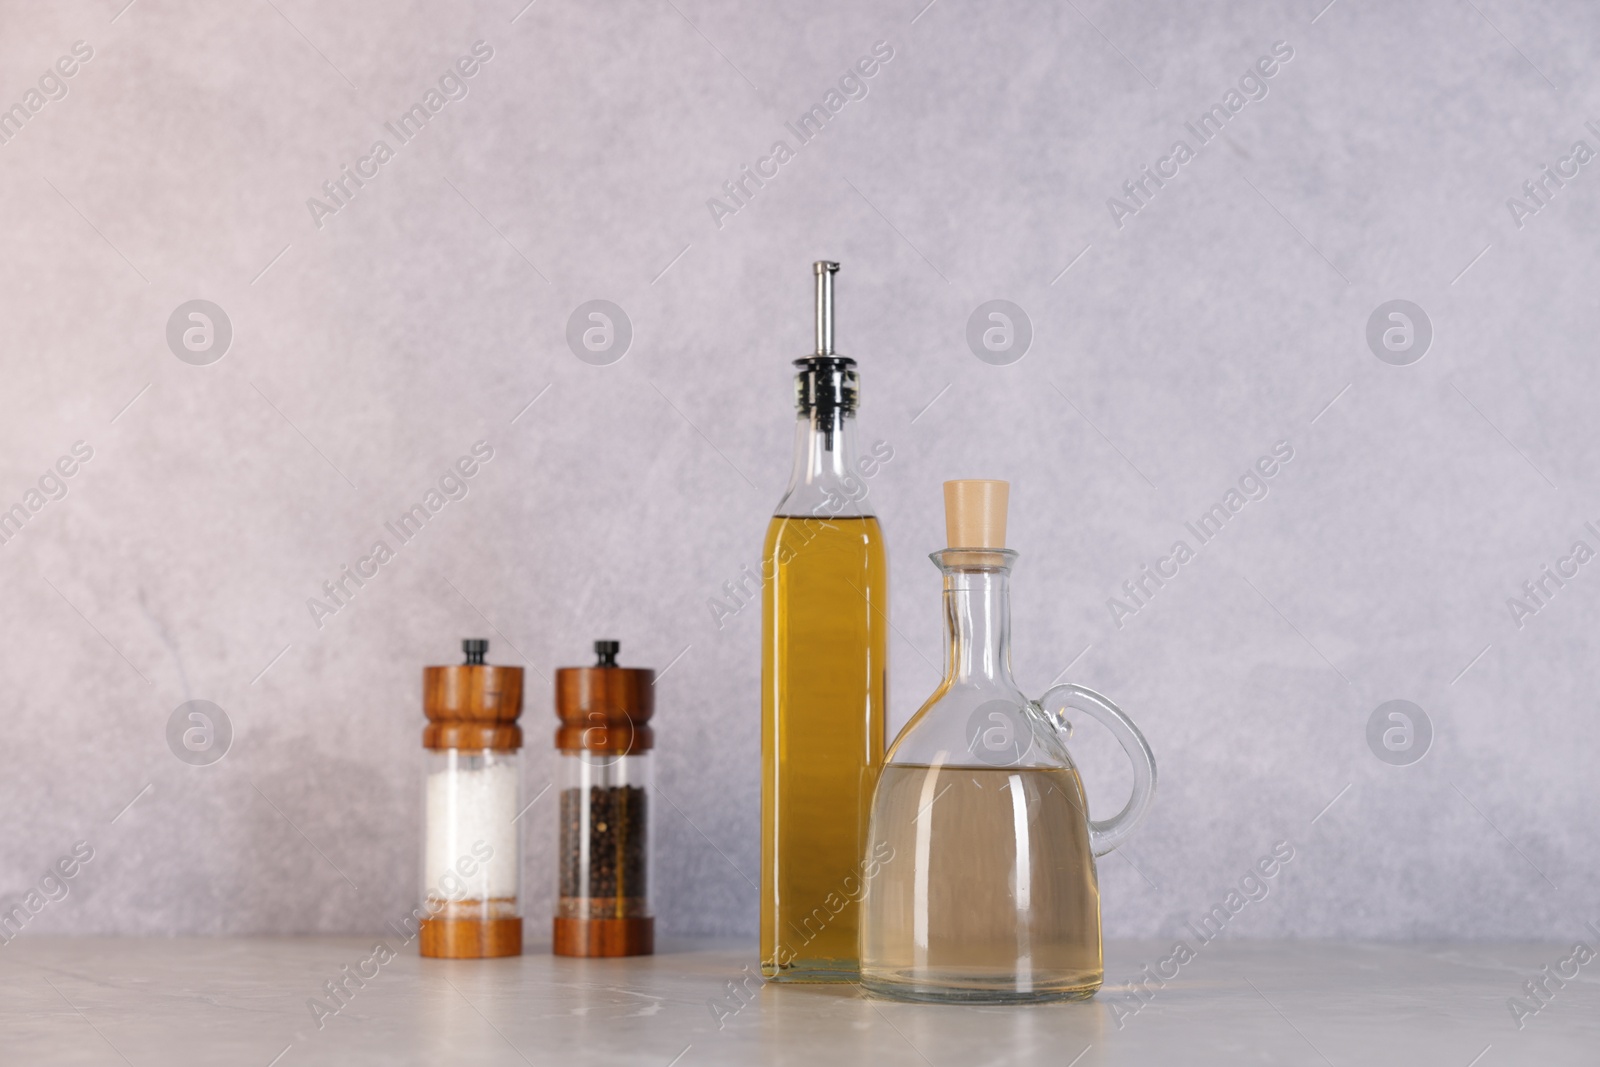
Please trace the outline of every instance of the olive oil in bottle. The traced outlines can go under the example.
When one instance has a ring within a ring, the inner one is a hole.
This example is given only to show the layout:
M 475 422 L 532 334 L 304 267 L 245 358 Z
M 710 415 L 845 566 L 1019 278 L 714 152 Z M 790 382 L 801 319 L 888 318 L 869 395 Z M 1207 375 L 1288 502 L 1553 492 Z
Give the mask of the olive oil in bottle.
M 768 530 L 764 553 L 763 634 L 763 743 L 761 953 L 763 975 L 778 980 L 853 981 L 859 976 L 857 911 L 865 888 L 863 845 L 877 771 L 883 759 L 887 661 L 887 563 L 882 533 L 867 501 L 854 438 L 857 383 L 854 361 L 833 352 L 832 278 L 838 264 L 817 262 L 817 354 L 798 361 L 794 475 Z

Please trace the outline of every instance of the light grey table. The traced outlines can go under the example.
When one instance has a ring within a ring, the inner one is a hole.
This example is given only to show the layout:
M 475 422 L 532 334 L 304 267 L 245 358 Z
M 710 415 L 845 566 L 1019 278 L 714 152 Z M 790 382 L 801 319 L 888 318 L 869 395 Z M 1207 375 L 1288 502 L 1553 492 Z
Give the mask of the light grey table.
M 9 1067 L 40 1064 L 135 1065 L 481 1064 L 490 1065 L 606 1063 L 657 1067 L 755 1063 L 925 1065 L 1274 1064 L 1427 1065 L 1600 1064 L 1600 960 L 1535 1002 L 1523 984 L 1570 954 L 1570 945 L 1379 945 L 1318 942 L 1217 942 L 1200 947 L 1173 979 L 1131 999 L 1131 979 L 1159 966 L 1171 944 L 1123 943 L 1107 946 L 1108 985 L 1089 1003 L 1015 1007 L 936 1007 L 864 999 L 855 987 L 761 985 L 750 943 L 668 942 L 654 958 L 604 961 L 557 960 L 537 949 L 520 958 L 480 962 L 420 960 L 407 945 L 385 964 L 372 957 L 377 938 L 136 940 L 21 938 L 0 948 L 0 1062 Z M 346 969 L 376 974 L 334 1001 L 324 983 L 346 977 Z M 1540 1009 L 1517 1022 L 1507 1003 L 1515 996 Z

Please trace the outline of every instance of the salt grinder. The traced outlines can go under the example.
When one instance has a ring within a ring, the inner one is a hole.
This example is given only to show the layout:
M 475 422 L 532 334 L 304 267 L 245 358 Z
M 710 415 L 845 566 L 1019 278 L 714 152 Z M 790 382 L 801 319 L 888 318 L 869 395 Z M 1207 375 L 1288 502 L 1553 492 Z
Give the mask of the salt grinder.
M 428 915 L 420 922 L 420 952 L 424 957 L 479 958 L 521 955 L 523 938 L 520 881 L 522 859 L 518 829 L 522 732 L 517 723 L 522 704 L 523 668 L 486 665 L 487 639 L 464 640 L 465 664 L 423 668 L 424 710 L 429 721 L 422 738 L 427 752 L 425 834 L 422 899 Z
M 648 895 L 650 858 L 649 831 L 653 700 L 654 670 L 617 667 L 618 641 L 595 641 L 596 666 L 559 668 L 555 680 L 555 711 L 561 722 L 554 739 L 560 755 L 559 897 L 553 927 L 553 954 L 583 958 L 653 954 L 654 926 Z

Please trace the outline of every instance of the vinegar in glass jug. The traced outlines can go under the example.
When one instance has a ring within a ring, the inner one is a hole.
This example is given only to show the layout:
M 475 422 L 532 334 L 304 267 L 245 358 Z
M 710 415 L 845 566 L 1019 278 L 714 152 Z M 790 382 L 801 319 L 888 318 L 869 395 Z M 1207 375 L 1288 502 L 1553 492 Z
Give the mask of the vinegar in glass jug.
M 932 557 L 943 573 L 947 642 L 946 677 L 890 749 L 874 793 L 867 848 L 882 861 L 866 886 L 860 922 L 862 984 L 869 992 L 905 1000 L 1020 1002 L 1090 998 L 1103 982 L 1099 893 L 1094 858 L 1116 846 L 1142 817 L 1154 793 L 1154 757 L 1138 730 L 1111 701 L 1079 685 L 1056 686 L 1037 702 L 1024 697 L 1011 676 L 1008 579 L 1017 554 L 1003 547 L 1008 483 L 992 481 L 946 482 L 947 533 L 952 546 Z M 1125 810 L 1104 823 L 1090 820 L 1081 779 L 1064 743 L 1068 709 L 1090 716 L 1110 728 L 1134 762 L 1134 789 Z

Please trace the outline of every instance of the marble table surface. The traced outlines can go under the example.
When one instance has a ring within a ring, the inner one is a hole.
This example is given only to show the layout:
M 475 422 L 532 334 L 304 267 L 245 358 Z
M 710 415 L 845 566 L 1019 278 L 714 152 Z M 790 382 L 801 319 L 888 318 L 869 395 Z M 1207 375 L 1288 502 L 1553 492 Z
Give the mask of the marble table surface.
M 392 937 L 378 953 L 379 938 L 58 939 L 21 937 L 0 947 L 0 1064 L 293 1066 L 316 1064 L 610 1064 L 662 1067 L 760 1063 L 909 1065 L 1296 1064 L 1332 1065 L 1423 1064 L 1462 1067 L 1600 1063 L 1600 962 L 1591 962 L 1566 981 L 1544 977 L 1574 971 L 1570 946 L 1527 944 L 1386 944 L 1218 941 L 1201 947 L 1184 963 L 1169 962 L 1171 944 L 1126 942 L 1107 945 L 1107 985 L 1092 1002 L 1018 1007 L 931 1006 L 865 999 L 856 987 L 762 984 L 749 942 L 667 941 L 655 957 L 621 960 L 559 960 L 534 947 L 524 957 L 490 961 L 424 961 Z M 346 992 L 335 999 L 325 983 L 341 981 Z M 1546 984 L 1536 997 L 1525 984 L 1536 977 Z

